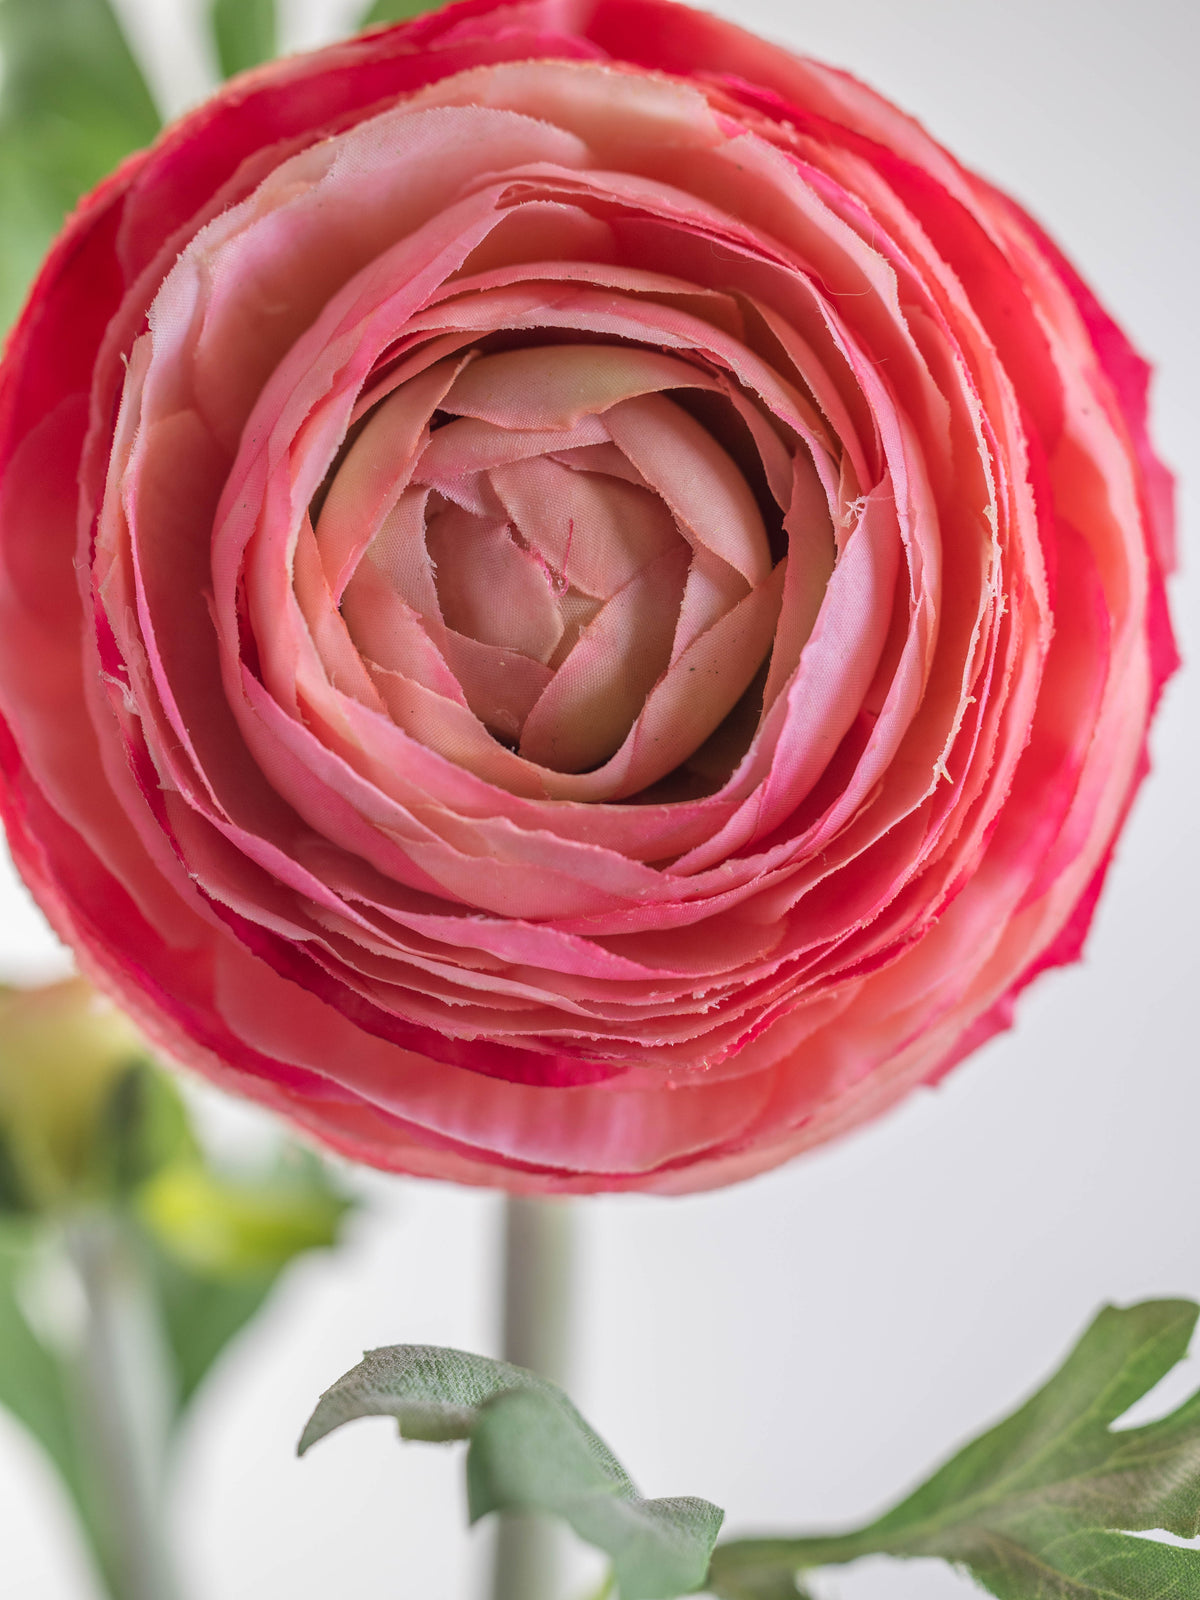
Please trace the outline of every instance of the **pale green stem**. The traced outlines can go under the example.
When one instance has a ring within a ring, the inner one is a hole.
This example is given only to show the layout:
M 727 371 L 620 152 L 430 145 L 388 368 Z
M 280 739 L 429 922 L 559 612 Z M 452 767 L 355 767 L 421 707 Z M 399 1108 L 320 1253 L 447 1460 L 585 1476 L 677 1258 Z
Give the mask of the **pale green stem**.
M 97 1553 L 112 1600 L 179 1600 L 180 1592 L 168 1555 L 165 1524 L 166 1426 L 161 1355 L 134 1262 L 119 1224 L 113 1218 L 97 1215 L 75 1219 L 66 1230 L 67 1246 L 83 1292 L 84 1319 L 77 1363 L 77 1421 L 92 1504 Z
M 505 1213 L 503 1320 L 503 1358 L 565 1387 L 569 1382 L 572 1300 L 571 1213 L 568 1201 L 509 1197 Z M 492 1600 L 555 1600 L 560 1580 L 561 1558 L 559 1527 L 544 1517 L 501 1517 L 497 1537 Z

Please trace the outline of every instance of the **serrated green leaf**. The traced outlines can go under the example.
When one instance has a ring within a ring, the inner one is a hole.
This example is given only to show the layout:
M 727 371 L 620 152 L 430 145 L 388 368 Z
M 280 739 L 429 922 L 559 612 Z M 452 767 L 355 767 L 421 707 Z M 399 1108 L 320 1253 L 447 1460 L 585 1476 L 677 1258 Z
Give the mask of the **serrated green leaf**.
M 211 0 L 209 17 L 219 65 L 223 76 L 228 77 L 273 58 L 277 51 L 277 21 L 275 0 Z
M 1200 1393 L 1168 1415 L 1142 1427 L 1116 1431 L 1110 1426 L 1183 1359 L 1199 1310 L 1187 1301 L 1157 1301 L 1101 1311 L 1055 1376 L 1017 1411 L 964 1448 L 903 1502 L 862 1531 L 826 1538 L 733 1541 L 715 1550 L 709 1583 L 722 1600 L 746 1600 L 746 1582 L 756 1574 L 785 1574 L 877 1553 L 901 1557 L 938 1557 L 960 1565 L 1001 1600 L 1200 1600 L 1200 1552 L 1134 1536 L 1138 1531 L 1161 1530 L 1192 1539 L 1200 1533 Z
M 390 23 L 408 20 L 439 8 L 444 0 L 376 0 L 362 16 L 358 25 L 360 29 Z
M 472 1521 L 492 1511 L 538 1511 L 562 1517 L 584 1540 L 609 1554 L 623 1600 L 664 1600 L 695 1591 L 702 1584 L 723 1513 L 710 1503 L 699 1499 L 647 1500 L 640 1497 L 624 1468 L 559 1388 L 523 1369 L 466 1352 L 426 1346 L 401 1346 L 373 1351 L 325 1392 L 300 1438 L 300 1453 L 343 1423 L 369 1414 L 395 1417 L 403 1437 L 434 1442 L 469 1439 L 467 1463 L 468 1499 Z
M 74 203 L 131 152 L 153 140 L 161 119 L 108 0 L 0 0 L 0 47 L 4 68 L 0 102 L 0 199 L 5 223 L 0 231 L 0 327 L 12 319 L 32 273 L 51 238 Z

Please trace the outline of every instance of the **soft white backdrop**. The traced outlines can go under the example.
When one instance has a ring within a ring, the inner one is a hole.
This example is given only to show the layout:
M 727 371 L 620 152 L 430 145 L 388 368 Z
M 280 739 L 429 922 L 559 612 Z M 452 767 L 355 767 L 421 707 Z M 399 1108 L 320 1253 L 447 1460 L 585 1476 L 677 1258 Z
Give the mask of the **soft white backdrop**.
M 1171 686 L 1154 738 L 1155 772 L 1138 802 L 1081 968 L 1045 977 L 1025 999 L 1017 1029 L 877 1126 L 741 1189 L 684 1201 L 611 1199 L 579 1204 L 580 1284 L 575 1396 L 650 1494 L 699 1493 L 726 1506 L 729 1528 L 835 1525 L 873 1512 L 1042 1377 L 1102 1301 L 1200 1291 L 1200 1078 L 1194 1010 L 1200 980 L 1197 680 L 1186 673 Z M 1154 426 L 1162 451 L 1181 474 L 1186 564 L 1173 600 L 1186 654 L 1200 650 L 1200 598 L 1186 544 L 1197 529 L 1200 207 L 1196 184 L 1200 12 L 1190 0 L 836 0 L 836 4 L 717 0 L 714 8 L 782 42 L 848 67 L 913 111 L 963 158 L 1009 188 L 1048 225 L 1158 369 Z M 342 1256 L 296 1269 L 265 1318 L 220 1367 L 185 1442 L 177 1511 L 190 1600 L 477 1599 L 487 1535 L 465 1533 L 457 1453 L 397 1443 L 387 1423 L 357 1424 L 297 1463 L 292 1443 L 316 1394 L 368 1346 L 411 1339 L 494 1350 L 498 1205 L 494 1196 L 367 1177 L 368 1208 Z M 13 1425 L 0 1415 L 0 1595 L 12 1600 L 94 1600 L 90 1579 L 48 1469 Z M 123 0 L 163 104 L 175 110 L 204 92 L 195 0 Z M 821 1594 L 846 1600 L 948 1600 L 975 1590 L 938 1565 L 868 1561 L 826 1580 Z M 0 886 L 0 971 L 25 977 L 59 970 L 63 960 L 15 881 Z M 351 8 L 335 0 L 295 0 L 286 7 L 287 44 L 299 48 L 331 36 Z M 246 1136 L 247 1118 L 209 1105 L 231 1137 Z

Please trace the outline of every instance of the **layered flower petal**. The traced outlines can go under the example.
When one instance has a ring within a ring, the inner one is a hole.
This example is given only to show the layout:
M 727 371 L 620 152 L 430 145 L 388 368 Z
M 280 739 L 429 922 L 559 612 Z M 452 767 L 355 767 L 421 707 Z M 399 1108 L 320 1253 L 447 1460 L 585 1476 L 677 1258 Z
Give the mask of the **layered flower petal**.
M 1161 593 L 1170 550 L 1167 480 L 1146 439 L 1144 370 L 1067 263 L 1021 212 L 861 84 L 666 0 L 463 4 L 260 70 L 187 117 L 83 204 L 47 262 L 0 372 L 0 776 L 13 851 L 31 887 L 83 963 L 169 1052 L 362 1159 L 399 1170 L 527 1190 L 689 1189 L 746 1177 L 874 1115 L 1008 1023 L 1017 992 L 1045 965 L 1074 958 L 1144 762 L 1147 721 L 1174 656 Z

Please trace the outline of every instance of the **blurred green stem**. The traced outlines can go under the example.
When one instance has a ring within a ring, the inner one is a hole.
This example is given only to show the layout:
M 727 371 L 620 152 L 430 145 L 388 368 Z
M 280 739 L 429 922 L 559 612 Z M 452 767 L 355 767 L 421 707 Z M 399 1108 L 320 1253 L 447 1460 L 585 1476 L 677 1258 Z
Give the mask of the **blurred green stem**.
M 505 1201 L 503 1319 L 503 1359 L 534 1371 L 563 1387 L 569 1382 L 572 1303 L 571 1209 L 569 1201 L 511 1196 Z M 560 1575 L 560 1528 L 547 1518 L 506 1515 L 499 1522 L 491 1600 L 556 1600 Z
M 167 1552 L 164 1497 L 167 1414 L 163 1389 L 164 1369 L 158 1335 L 133 1253 L 118 1218 L 96 1213 L 73 1220 L 66 1232 L 67 1247 L 83 1293 L 84 1319 L 78 1355 L 76 1403 L 78 1433 L 93 1504 L 91 1521 L 99 1565 L 111 1600 L 180 1600 L 180 1591 Z

